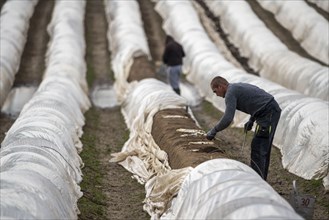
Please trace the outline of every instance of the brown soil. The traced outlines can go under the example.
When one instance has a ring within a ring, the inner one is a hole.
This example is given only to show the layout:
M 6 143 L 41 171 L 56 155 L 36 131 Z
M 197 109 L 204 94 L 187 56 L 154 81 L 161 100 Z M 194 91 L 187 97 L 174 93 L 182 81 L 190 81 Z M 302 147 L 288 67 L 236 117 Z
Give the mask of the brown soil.
M 181 137 L 183 133 L 176 130 L 181 129 L 190 129 L 201 130 L 185 109 L 167 109 L 158 112 L 154 117 L 154 120 L 152 128 L 152 136 L 161 149 L 167 152 L 171 168 L 178 169 L 190 166 L 194 167 L 208 160 L 218 158 L 228 158 L 225 152 L 217 145 L 213 142 L 207 141 L 204 136 L 199 135 L 197 136 Z M 164 118 L 168 115 L 182 116 L 179 118 Z M 204 144 L 193 144 L 193 142 L 204 142 Z
M 54 1 L 39 1 L 35 8 L 33 16 L 31 17 L 27 40 L 22 56 L 22 59 L 20 65 L 19 70 L 15 76 L 14 86 L 21 86 L 28 85 L 38 86 L 41 81 L 45 68 L 45 61 L 44 59 L 47 48 L 47 44 L 49 40 L 49 37 L 46 28 L 50 21 L 54 5 Z
M 122 146 L 128 138 L 129 132 L 126 126 L 119 106 L 109 109 L 99 109 L 94 106 L 85 113 L 86 123 L 83 128 L 84 132 L 82 139 L 84 146 L 81 157 L 85 164 L 83 171 L 83 180 L 81 184 L 81 189 L 84 194 L 78 203 L 81 213 L 78 219 L 149 219 L 148 214 L 142 210 L 145 193 L 144 187 L 131 177 L 131 173 L 115 163 L 109 163 L 110 154 L 121 150 Z M 229 157 L 249 164 L 250 144 L 252 133 L 248 134 L 246 143 L 243 148 L 244 135 L 242 129 L 229 128 L 218 134 L 214 143 L 197 147 L 189 145 L 190 140 L 199 141 L 201 137 L 187 140 L 180 137 L 175 129 L 180 128 L 198 129 L 196 124 L 186 110 L 169 109 L 158 112 L 155 116 L 153 126 L 158 129 L 152 129 L 152 135 L 160 147 L 167 151 L 171 166 L 177 168 L 188 166 L 195 166 L 206 160 L 221 157 Z M 114 80 L 110 64 L 110 55 L 108 51 L 108 44 L 106 36 L 107 24 L 102 0 L 87 1 L 85 20 L 85 34 L 87 44 L 86 59 L 88 67 L 87 77 L 90 90 L 96 85 L 105 83 L 112 84 Z M 309 181 L 299 178 L 285 170 L 281 164 L 281 153 L 273 146 L 268 182 L 278 193 L 288 200 L 292 189 L 292 180 L 296 179 L 301 192 L 318 196 L 313 219 L 328 219 L 328 208 L 329 195 L 325 193 L 321 181 Z M 155 77 L 155 72 L 163 50 L 164 33 L 161 27 L 161 20 L 153 9 L 154 4 L 147 0 L 139 0 L 141 7 L 145 29 L 147 35 L 153 61 L 148 60 L 145 56 L 136 58 L 129 76 L 129 80 L 139 80 L 149 77 Z M 30 56 L 25 51 L 20 68 L 22 75 L 20 84 L 25 84 L 24 79 L 30 79 L 29 73 L 36 71 L 29 69 L 23 70 L 29 66 L 23 62 L 31 62 L 41 67 L 37 70 L 43 72 L 44 48 L 48 40 L 45 34 L 46 26 L 40 24 L 46 20 L 53 1 L 40 1 L 44 12 L 38 16 L 46 19 L 36 19 L 31 21 L 31 28 L 36 27 L 35 32 L 29 32 L 29 39 L 37 39 L 37 36 L 43 36 L 42 45 L 33 44 L 28 40 L 26 48 L 35 53 L 39 58 L 24 61 Z M 205 132 L 215 124 L 222 114 L 207 102 L 203 102 L 200 106 L 192 107 L 193 114 Z M 0 120 L 0 141 L 2 141 L 6 132 L 15 120 L 1 113 Z M 162 115 L 172 114 L 186 116 L 186 118 L 179 120 L 163 120 Z M 25 83 L 32 83 L 31 79 Z

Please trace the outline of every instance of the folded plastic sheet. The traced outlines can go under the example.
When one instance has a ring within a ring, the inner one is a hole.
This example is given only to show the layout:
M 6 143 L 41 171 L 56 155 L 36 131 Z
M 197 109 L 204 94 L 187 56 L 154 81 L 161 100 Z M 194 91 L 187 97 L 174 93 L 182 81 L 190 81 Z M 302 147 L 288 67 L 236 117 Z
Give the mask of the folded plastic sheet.
M 108 35 L 109 43 L 112 56 L 112 65 L 115 75 L 116 81 L 114 86 L 118 95 L 118 99 L 122 104 L 122 110 L 127 126 L 130 130 L 130 136 L 128 141 L 124 145 L 120 153 L 116 153 L 112 154 L 111 162 L 118 162 L 129 171 L 132 173 L 134 178 L 145 186 L 147 194 L 144 203 L 144 210 L 150 214 L 152 219 L 156 219 L 164 212 L 172 198 L 177 192 L 184 177 L 191 168 L 187 168 L 179 170 L 172 170 L 169 166 L 166 152 L 162 151 L 156 144 L 151 134 L 152 123 L 154 114 L 158 111 L 167 108 L 184 108 L 188 105 L 187 100 L 173 92 L 172 88 L 168 85 L 154 79 L 146 79 L 139 82 L 127 82 L 128 75 L 134 58 L 140 56 L 146 56 L 150 57 L 148 46 L 139 10 L 137 1 L 105 1 L 106 5 L 106 14 L 110 25 Z
M 83 114 L 91 105 L 83 86 L 85 84 L 84 43 L 80 45 L 83 49 L 77 49 L 78 44 L 66 44 L 74 41 L 83 42 L 83 25 L 85 1 L 56 1 L 51 24 L 48 26 L 51 36 L 51 40 L 48 46 L 47 57 L 47 69 L 41 84 L 32 98 L 23 108 L 19 116 L 7 133 L 0 150 L 1 174 L 0 200 L 1 218 L 24 219 L 77 219 L 78 210 L 77 201 L 82 195 L 79 185 L 82 179 L 81 167 L 83 163 L 78 153 L 82 150 L 82 144 L 80 140 L 84 118 Z M 66 28 L 60 28 L 62 23 L 67 28 L 66 22 L 77 26 L 68 32 L 60 32 Z M 74 57 L 73 62 L 68 62 L 67 57 Z M 57 19 L 57 12 L 61 12 L 61 18 Z M 62 63 L 65 68 L 60 68 Z M 54 50 L 56 54 L 49 51 Z M 62 36 L 58 38 L 53 36 Z
M 14 81 L 16 73 L 17 73 L 19 66 L 24 47 L 27 39 L 27 34 L 29 26 L 29 21 L 34 12 L 34 8 L 38 1 L 39 0 L 21 1 L 7 0 L 1 9 L 0 24 L 0 45 L 1 43 L 0 52 L 0 108 L 1 108 L 6 99 L 6 98 L 9 93 Z
M 140 176 L 146 176 L 148 178 L 155 173 L 162 173 L 163 169 L 165 170 L 170 169 L 168 163 L 167 156 L 165 152 L 161 150 L 155 142 L 151 134 L 153 119 L 154 114 L 162 109 L 171 108 L 184 108 L 187 104 L 185 99 L 174 93 L 170 86 L 155 79 L 145 79 L 137 83 L 133 83 L 129 85 L 129 89 L 127 97 L 122 104 L 122 110 L 127 126 L 130 130 L 130 136 L 128 140 L 124 145 L 121 151 L 122 153 L 135 152 L 134 155 L 139 155 L 139 158 L 145 158 L 144 165 L 140 167 L 146 167 L 142 170 L 147 170 L 148 175 L 144 175 L 142 171 Z M 112 161 L 118 161 L 114 158 L 122 158 L 119 153 L 113 155 Z M 147 179 L 138 179 L 144 183 Z
M 328 65 L 329 63 L 329 40 L 329 24 L 327 20 L 314 9 L 308 5 L 305 1 L 280 1 L 270 0 L 266 1 L 258 0 L 258 2 L 264 9 L 269 11 L 273 13 L 275 18 L 280 24 L 291 32 L 293 37 L 296 39 L 307 52 L 316 58 Z
M 105 0 L 105 8 L 109 26 L 107 35 L 109 44 L 109 49 L 111 52 L 111 62 L 115 77 L 116 80 L 114 86 L 118 97 L 118 101 L 122 102 L 124 99 L 128 84 L 127 80 L 129 75 L 130 69 L 134 58 L 140 56 L 146 56 L 151 58 L 142 21 L 139 8 L 137 1 L 113 1 Z
M 213 94 L 210 88 L 210 83 L 214 76 L 219 75 L 225 78 L 230 82 L 245 82 L 258 86 L 271 94 L 275 97 L 282 109 L 281 118 L 279 122 L 274 140 L 274 144 L 280 148 L 284 159 L 284 167 L 291 172 L 306 179 L 317 179 L 322 178 L 328 175 L 328 168 L 329 142 L 328 138 L 329 110 L 328 103 L 319 99 L 307 97 L 304 95 L 295 91 L 289 90 L 275 83 L 259 77 L 249 74 L 240 69 L 235 68 L 233 65 L 226 61 L 204 31 L 190 2 L 184 1 L 159 1 L 156 5 L 156 9 L 159 13 L 169 17 L 163 17 L 165 31 L 170 34 L 182 44 L 187 55 L 186 63 L 188 71 L 187 79 L 194 84 L 205 97 L 209 101 L 221 111 L 225 111 L 225 105 L 224 101 Z M 244 123 L 248 120 L 249 116 L 242 112 L 236 111 L 233 126 L 242 127 Z M 317 115 L 313 114 L 314 109 L 308 108 L 314 104 L 316 108 Z M 325 189 L 329 190 L 329 186 L 325 185 Z
M 261 77 L 265 78 L 282 85 L 290 89 L 295 90 L 309 96 L 319 98 L 329 101 L 329 88 L 325 85 L 329 84 L 329 68 L 318 63 L 302 57 L 288 49 L 265 25 L 254 13 L 248 3 L 241 1 L 205 1 L 212 12 L 221 18 L 221 23 L 230 40 L 238 47 L 242 55 L 249 58 L 249 65 L 257 71 L 259 71 Z M 325 31 L 324 36 L 329 35 L 325 33 L 329 29 L 328 22 L 327 27 L 323 29 Z M 327 54 L 328 50 L 325 45 L 320 50 L 325 50 Z M 322 41 L 315 40 L 314 47 Z M 271 1 L 261 1 L 261 4 L 267 4 Z M 328 43 L 328 38 L 325 38 L 326 44 Z M 313 33 L 319 34 L 318 30 Z M 296 3 L 301 1 L 292 1 Z M 278 3 L 283 1 L 275 1 Z
M 146 197 L 144 201 L 144 209 L 151 215 L 151 219 L 159 219 L 161 215 L 172 206 L 171 200 L 176 196 L 178 192 L 181 188 L 181 184 L 182 184 L 185 178 L 193 169 L 192 167 L 185 167 L 187 168 L 172 170 L 162 175 L 158 175 L 151 178 L 145 185 L 146 193 Z
M 161 219 L 295 219 L 304 219 L 297 214 L 287 201 L 282 198 L 268 183 L 260 178 L 258 174 L 245 164 L 229 159 L 215 159 L 203 163 L 194 168 L 185 178 L 177 197 L 173 200 L 172 205 L 165 214 L 161 216 Z
M 155 142 L 151 134 L 152 125 L 154 116 L 158 111 L 169 108 L 185 108 L 187 104 L 187 100 L 176 94 L 169 85 L 155 79 L 145 79 L 138 82 L 134 82 L 129 84 L 126 98 L 122 104 L 122 112 L 124 116 L 126 124 L 130 131 L 130 136 L 122 148 L 121 152 L 111 154 L 111 162 L 118 162 L 129 171 L 133 174 L 134 178 L 144 185 L 145 182 L 145 188 L 147 193 L 145 201 L 144 209 L 151 215 L 152 219 L 156 219 L 164 212 L 172 198 L 178 191 L 181 183 L 191 168 L 187 168 L 176 170 L 171 170 L 168 161 L 168 156 Z

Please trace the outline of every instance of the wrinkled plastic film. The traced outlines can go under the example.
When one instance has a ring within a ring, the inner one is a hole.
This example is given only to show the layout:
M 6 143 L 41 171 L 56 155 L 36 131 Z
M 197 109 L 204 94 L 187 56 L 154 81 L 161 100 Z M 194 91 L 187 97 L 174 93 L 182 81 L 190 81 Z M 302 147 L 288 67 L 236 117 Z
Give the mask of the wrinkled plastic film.
M 256 1 L 266 10 L 272 12 L 276 20 L 284 27 L 292 33 L 292 35 L 309 54 L 328 65 L 329 63 L 329 40 L 329 25 L 328 21 L 313 8 L 309 6 L 306 2 L 302 1 L 260 1 Z
M 164 215 L 161 216 L 161 219 L 303 219 L 294 210 L 287 201 L 282 198 L 268 183 L 259 177 L 259 175 L 246 165 L 240 162 L 228 159 L 215 159 L 203 163 L 193 169 L 186 177 L 177 196 L 173 201 L 171 206 Z
M 85 78 L 86 70 L 84 58 L 85 48 L 84 37 L 84 20 L 85 1 L 56 1 L 51 22 L 48 27 L 50 38 L 46 57 L 47 68 L 42 81 L 34 96 L 23 108 L 19 116 L 8 132 L 1 146 L 0 156 L 1 166 L 1 186 L 0 190 L 1 196 L 1 218 L 26 219 L 77 219 L 78 210 L 77 201 L 82 195 L 79 185 L 82 179 L 81 167 L 83 163 L 78 153 L 82 150 L 82 144 L 80 140 L 84 123 L 83 113 L 90 107 Z
M 329 100 L 329 88 L 325 85 L 329 84 L 328 67 L 306 58 L 300 56 L 287 48 L 285 44 L 268 29 L 263 21 L 259 19 L 247 2 L 239 1 L 205 1 L 209 8 L 215 15 L 220 17 L 222 26 L 225 32 L 229 34 L 228 37 L 239 49 L 241 55 L 248 58 L 248 63 L 254 70 L 259 72 L 260 76 L 282 85 L 287 88 L 291 89 L 312 97 L 320 98 L 327 101 Z M 311 41 L 315 41 L 314 46 L 320 44 L 321 50 L 328 52 L 328 32 L 329 30 L 327 21 L 322 21 L 326 23 L 326 28 L 322 28 L 324 32 L 322 40 L 314 39 Z M 261 1 L 261 4 L 268 5 L 272 4 L 277 5 L 285 2 L 275 1 L 276 3 L 269 1 Z M 297 1 L 289 4 L 302 4 L 301 8 L 308 7 L 305 2 Z M 290 14 L 295 13 L 284 13 L 285 18 Z M 306 25 L 310 22 L 299 22 Z M 313 29 L 311 32 L 320 33 Z M 327 43 L 319 43 L 324 41 Z
M 144 31 L 143 23 L 141 19 L 140 10 L 137 1 L 114 1 L 104 0 L 108 23 L 108 31 L 107 35 L 109 44 L 109 50 L 111 51 L 112 67 L 116 80 L 114 85 L 118 99 L 121 103 L 124 99 L 128 84 L 127 80 L 129 75 L 130 69 L 134 58 L 144 55 L 150 59 L 150 52 L 148 46 L 146 35 Z
M 316 179 L 325 177 L 328 173 L 328 157 L 329 153 L 328 138 L 323 138 L 328 136 L 328 102 L 315 98 L 311 98 L 295 91 L 290 90 L 268 80 L 249 74 L 235 67 L 223 58 L 219 51 L 206 34 L 201 24 L 191 3 L 184 1 L 159 1 L 156 5 L 156 10 L 169 17 L 163 17 L 164 21 L 164 28 L 167 33 L 172 35 L 182 44 L 187 55 L 186 60 L 184 64 L 189 71 L 187 79 L 196 86 L 201 94 L 217 108 L 223 112 L 225 109 L 224 99 L 220 99 L 214 95 L 210 88 L 210 83 L 214 76 L 220 75 L 225 78 L 230 82 L 244 82 L 256 85 L 273 95 L 278 102 L 282 110 L 281 117 L 274 140 L 274 145 L 279 147 L 283 155 L 285 168 L 291 172 L 306 179 Z M 242 112 L 236 111 L 233 126 L 243 127 L 243 125 L 250 117 Z M 293 106 L 307 106 L 312 104 L 316 105 L 318 115 L 308 113 L 308 108 L 293 108 Z M 298 122 L 289 120 L 294 117 L 299 119 Z M 305 130 L 313 131 L 306 136 Z M 329 189 L 329 185 L 325 185 L 325 189 Z
M 16 73 L 17 73 L 24 48 L 27 38 L 27 34 L 29 26 L 29 21 L 33 14 L 35 5 L 38 3 L 38 0 L 22 1 L 15 1 L 7 1 L 3 6 L 1 10 L 0 23 L 0 45 L 1 43 L 0 52 L 0 81 L 1 79 L 0 88 L 0 108 L 5 103 L 6 98 L 9 93 L 14 81 Z

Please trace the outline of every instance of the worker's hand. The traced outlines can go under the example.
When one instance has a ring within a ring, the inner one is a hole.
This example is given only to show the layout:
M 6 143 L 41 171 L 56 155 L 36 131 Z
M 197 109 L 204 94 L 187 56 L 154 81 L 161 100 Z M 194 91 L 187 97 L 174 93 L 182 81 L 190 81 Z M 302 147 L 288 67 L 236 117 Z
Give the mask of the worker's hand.
M 212 129 L 211 130 L 207 132 L 206 138 L 209 140 L 213 140 L 216 135 L 217 132 L 214 128 Z
M 245 123 L 244 127 L 244 131 L 246 132 L 251 130 L 253 126 L 253 124 L 254 122 L 250 120 L 249 121 Z

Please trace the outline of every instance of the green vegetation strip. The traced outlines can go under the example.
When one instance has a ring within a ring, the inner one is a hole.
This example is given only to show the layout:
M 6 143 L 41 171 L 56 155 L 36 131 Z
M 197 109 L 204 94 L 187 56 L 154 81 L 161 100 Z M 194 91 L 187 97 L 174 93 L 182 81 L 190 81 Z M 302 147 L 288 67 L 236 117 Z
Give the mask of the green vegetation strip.
M 82 136 L 83 150 L 80 155 L 84 164 L 84 166 L 82 170 L 83 174 L 83 180 L 80 185 L 83 193 L 83 197 L 78 201 L 78 206 L 80 211 L 84 211 L 79 215 L 79 219 L 106 219 L 105 212 L 106 214 L 106 197 L 103 193 L 101 187 L 97 187 L 102 185 L 102 181 L 104 173 L 103 169 L 101 169 L 100 161 L 98 160 L 99 156 L 99 152 L 95 150 L 96 139 L 96 135 L 94 135 L 93 129 L 97 126 L 99 119 L 94 108 L 92 108 L 85 114 L 86 120 L 89 123 L 84 126 L 84 135 Z

